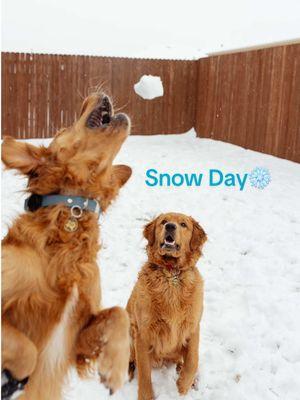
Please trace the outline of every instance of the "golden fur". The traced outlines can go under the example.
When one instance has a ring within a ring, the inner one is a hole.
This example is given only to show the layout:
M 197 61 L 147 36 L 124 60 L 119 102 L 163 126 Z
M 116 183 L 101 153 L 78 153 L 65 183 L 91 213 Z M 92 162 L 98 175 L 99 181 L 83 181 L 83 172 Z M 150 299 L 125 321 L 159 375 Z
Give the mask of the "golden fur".
M 76 231 L 68 232 L 63 228 L 70 215 L 70 209 L 63 205 L 40 208 L 34 212 L 26 212 L 15 220 L 3 242 L 2 251 L 2 367 L 8 369 L 16 379 L 30 378 L 21 398 L 29 400 L 60 400 L 62 393 L 62 386 L 70 365 L 77 365 L 80 375 L 85 375 L 90 368 L 95 366 L 107 386 L 113 392 L 123 384 L 126 374 L 129 356 L 129 320 L 126 311 L 118 307 L 101 311 L 100 277 L 96 259 L 99 248 L 99 227 L 96 213 L 84 211 Z M 48 148 L 36 146 L 5 137 L 2 147 L 2 159 L 6 167 L 16 169 L 28 176 L 28 192 L 42 195 L 54 193 L 83 196 L 98 199 L 103 212 L 117 194 L 119 189 L 131 176 L 131 168 L 123 165 L 112 166 L 112 162 L 130 131 L 130 119 L 124 114 L 114 115 L 110 101 L 104 94 L 98 93 L 88 97 L 84 102 L 80 117 L 74 125 L 57 133 Z M 110 111 L 111 119 L 108 125 L 89 126 L 91 117 L 100 118 L 102 103 Z
M 129 368 L 129 372 L 132 378 L 136 365 L 138 372 L 138 400 L 149 400 L 154 398 L 151 380 L 151 367 L 160 366 L 166 362 L 176 362 L 179 373 L 177 384 L 179 394 L 186 394 L 194 381 L 198 366 L 199 328 L 203 307 L 203 281 L 196 267 L 196 263 L 201 254 L 201 249 L 206 239 L 206 233 L 195 220 L 182 214 L 168 213 L 159 216 L 145 227 L 144 235 L 148 242 L 147 248 L 148 260 L 139 273 L 138 279 L 127 305 L 127 310 L 130 316 L 131 326 L 131 334 L 133 339 Z M 176 247 L 169 249 L 163 245 L 167 234 L 166 223 L 173 223 L 176 227 L 173 233 Z

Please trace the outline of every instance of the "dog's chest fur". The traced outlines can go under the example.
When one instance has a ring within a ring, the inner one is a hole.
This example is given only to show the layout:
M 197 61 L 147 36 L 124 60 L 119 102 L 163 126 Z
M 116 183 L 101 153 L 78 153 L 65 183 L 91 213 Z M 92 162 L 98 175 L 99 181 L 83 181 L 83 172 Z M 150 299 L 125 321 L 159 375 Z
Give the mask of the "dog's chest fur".
M 200 319 L 199 312 L 199 302 L 202 302 L 202 282 L 200 275 L 196 269 L 189 271 L 184 271 L 180 273 L 159 270 L 151 274 L 147 278 L 147 289 L 150 299 L 148 309 L 145 315 L 149 331 L 149 339 L 150 345 L 153 351 L 154 358 L 162 358 L 170 356 L 180 350 L 186 344 L 191 332 L 195 330 Z
M 35 215 L 24 215 L 19 217 L 4 243 L 10 245 L 16 242 L 20 251 L 20 267 L 16 266 L 24 275 L 23 279 L 29 288 L 34 286 L 35 290 L 27 290 L 25 285 L 24 290 L 18 294 L 17 301 L 13 301 L 13 307 L 7 307 L 7 315 L 13 324 L 32 339 L 39 348 L 44 346 L 49 340 L 53 343 L 57 343 L 62 327 L 68 325 L 68 321 L 72 320 L 79 328 L 84 322 L 84 315 L 88 315 L 95 308 L 99 306 L 100 298 L 100 290 L 98 276 L 99 272 L 96 263 L 96 258 L 99 247 L 98 243 L 99 231 L 96 217 L 87 215 L 79 223 L 79 229 L 74 233 L 67 233 L 63 228 L 65 221 L 69 216 L 69 212 L 57 207 L 53 210 L 38 210 L 39 218 Z M 22 246 L 27 249 L 30 245 L 31 257 L 21 259 L 22 255 Z M 20 318 L 20 315 L 26 315 L 26 318 Z
M 77 285 L 75 283 L 65 304 L 58 323 L 54 327 L 46 344 L 40 356 L 41 360 L 45 363 L 46 368 L 49 373 L 53 372 L 57 368 L 64 363 L 69 355 L 73 340 L 78 330 L 77 326 L 77 330 L 73 320 L 78 304 L 79 294 Z

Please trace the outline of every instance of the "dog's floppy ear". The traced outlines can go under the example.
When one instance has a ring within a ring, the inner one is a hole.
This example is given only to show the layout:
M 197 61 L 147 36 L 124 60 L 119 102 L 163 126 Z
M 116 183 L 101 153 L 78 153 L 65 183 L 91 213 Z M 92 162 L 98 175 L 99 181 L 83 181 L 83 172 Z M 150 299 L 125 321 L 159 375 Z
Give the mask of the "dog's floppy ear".
M 144 229 L 143 233 L 145 238 L 147 239 L 149 246 L 151 246 L 154 244 L 155 240 L 155 233 L 156 219 L 152 221 L 145 226 Z
M 113 179 L 117 184 L 119 188 L 123 186 L 128 180 L 131 176 L 132 172 L 132 170 L 129 166 L 125 165 L 114 165 L 112 168 L 112 172 L 114 179 Z
M 43 155 L 45 152 L 45 148 L 41 147 L 37 147 L 32 145 L 28 143 L 17 141 L 11 137 L 5 137 L 2 144 L 2 153 L 1 151 L 2 160 L 6 167 L 10 169 L 16 169 L 23 173 L 23 174 L 27 174 L 32 171 L 42 163 L 45 161 Z
M 191 219 L 193 223 L 193 228 L 192 237 L 190 243 L 191 250 L 194 251 L 202 247 L 205 242 L 207 239 L 206 233 L 205 232 L 198 222 L 191 218 Z

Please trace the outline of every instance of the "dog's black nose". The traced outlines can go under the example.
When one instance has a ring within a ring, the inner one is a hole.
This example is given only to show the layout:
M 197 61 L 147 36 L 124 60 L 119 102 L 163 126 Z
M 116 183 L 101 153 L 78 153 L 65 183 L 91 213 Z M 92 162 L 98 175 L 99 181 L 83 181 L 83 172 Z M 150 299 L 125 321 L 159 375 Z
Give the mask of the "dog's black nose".
M 176 225 L 172 223 L 167 223 L 165 226 L 166 231 L 171 232 L 175 230 L 176 230 Z

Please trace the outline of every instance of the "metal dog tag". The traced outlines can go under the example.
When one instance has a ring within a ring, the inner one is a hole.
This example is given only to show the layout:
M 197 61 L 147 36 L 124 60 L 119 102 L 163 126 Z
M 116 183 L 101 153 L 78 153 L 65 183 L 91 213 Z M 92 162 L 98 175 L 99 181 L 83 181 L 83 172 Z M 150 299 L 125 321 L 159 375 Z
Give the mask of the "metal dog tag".
M 64 226 L 65 231 L 70 232 L 75 232 L 78 228 L 78 222 L 76 218 L 72 217 L 70 217 L 66 222 Z
M 172 278 L 172 283 L 174 287 L 175 285 L 175 287 L 179 285 L 180 281 L 178 276 L 176 275 L 175 274 Z

